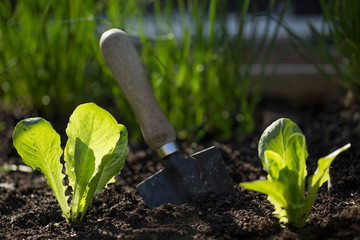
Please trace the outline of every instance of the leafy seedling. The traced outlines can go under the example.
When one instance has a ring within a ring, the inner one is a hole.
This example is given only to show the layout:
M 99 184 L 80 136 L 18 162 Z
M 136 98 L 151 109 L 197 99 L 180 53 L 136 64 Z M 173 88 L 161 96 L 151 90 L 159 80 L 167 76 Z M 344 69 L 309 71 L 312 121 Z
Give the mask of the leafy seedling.
M 29 165 L 34 169 L 40 170 L 45 176 L 54 194 L 67 221 L 73 221 L 82 220 L 95 194 L 100 192 L 102 188 L 115 181 L 115 175 L 119 174 L 124 165 L 127 154 L 127 131 L 124 125 L 118 123 L 110 113 L 93 103 L 86 103 L 78 106 L 73 113 L 70 118 L 66 131 L 68 138 L 64 152 L 65 167 L 69 182 L 68 186 L 73 190 L 71 207 L 68 203 L 68 196 L 65 195 L 66 186 L 62 185 L 66 174 L 62 174 L 63 164 L 59 161 L 63 151 L 60 145 L 60 135 L 54 130 L 49 122 L 40 117 L 24 119 L 17 124 L 13 133 L 13 139 L 14 145 L 25 164 Z
M 307 175 L 306 164 L 306 159 L 308 155 L 306 144 L 305 137 L 299 127 L 289 119 L 282 118 L 276 121 L 266 128 L 260 139 L 258 148 L 259 156 L 265 170 L 268 174 L 267 179 L 240 183 L 242 187 L 268 195 L 268 201 L 273 204 L 275 209 L 274 213 L 282 225 L 286 224 L 298 227 L 303 227 L 309 215 L 315 200 L 317 192 L 319 187 L 330 178 L 329 173 L 329 167 L 336 156 L 350 147 L 350 143 L 336 150 L 330 154 L 318 160 L 318 165 L 314 174 L 308 178 L 307 187 L 307 193 L 305 196 L 305 179 Z

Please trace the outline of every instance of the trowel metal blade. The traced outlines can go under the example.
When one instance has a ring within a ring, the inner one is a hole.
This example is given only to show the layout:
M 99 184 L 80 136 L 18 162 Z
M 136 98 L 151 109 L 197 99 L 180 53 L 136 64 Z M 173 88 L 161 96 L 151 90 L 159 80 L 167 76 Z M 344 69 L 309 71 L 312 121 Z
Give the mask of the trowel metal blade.
M 167 203 L 171 203 L 177 205 L 206 196 L 208 194 L 212 194 L 230 196 L 236 195 L 232 180 L 229 175 L 220 152 L 216 147 L 211 147 L 188 157 L 184 158 L 178 155 L 172 155 L 164 161 L 165 168 L 161 170 L 138 185 L 137 187 L 143 199 L 149 208 L 153 208 Z

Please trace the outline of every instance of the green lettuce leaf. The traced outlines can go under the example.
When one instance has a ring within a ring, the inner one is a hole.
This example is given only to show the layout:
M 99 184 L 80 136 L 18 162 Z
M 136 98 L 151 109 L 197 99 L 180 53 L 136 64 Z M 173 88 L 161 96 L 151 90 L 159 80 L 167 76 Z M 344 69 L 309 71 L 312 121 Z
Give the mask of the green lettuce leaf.
M 65 156 L 66 168 L 69 178 L 69 184 L 73 190 L 73 199 L 71 212 L 73 221 L 83 217 L 90 203 L 94 193 L 98 192 L 102 189 L 90 189 L 93 184 L 89 183 L 95 181 L 97 174 L 101 175 L 105 168 L 107 175 L 106 182 L 103 182 L 105 177 L 99 179 L 104 187 L 108 182 L 113 180 L 114 175 L 120 172 L 121 168 L 123 167 L 123 163 L 116 162 L 117 166 L 111 166 L 115 169 L 117 169 L 116 173 L 106 170 L 107 164 L 105 164 L 103 158 L 112 154 L 115 159 L 119 154 L 124 162 L 126 155 L 126 150 L 127 134 L 125 134 L 124 125 L 119 125 L 110 113 L 93 103 L 86 103 L 78 106 L 71 116 L 66 131 L 68 138 L 65 150 Z M 126 137 L 126 139 L 120 137 L 122 132 Z M 121 138 L 121 146 L 116 146 Z M 105 159 L 105 162 L 110 162 L 110 160 Z
M 101 163 L 99 169 L 96 174 L 92 179 L 89 185 L 89 190 L 87 194 L 86 199 L 80 220 L 82 220 L 90 204 L 94 194 L 99 193 L 102 189 L 104 187 L 115 180 L 115 176 L 119 174 L 124 166 L 125 161 L 127 154 L 127 145 L 128 137 L 127 130 L 124 125 L 119 124 L 120 133 L 120 137 L 113 151 L 102 158 Z
M 346 144 L 346 145 L 338 149 L 326 156 L 318 160 L 318 165 L 314 175 L 310 176 L 308 180 L 308 185 L 307 187 L 308 191 L 305 202 L 304 211 L 304 216 L 305 220 L 306 220 L 310 213 L 316 197 L 318 189 L 324 183 L 330 179 L 329 170 L 331 164 L 338 154 L 350 148 L 351 144 Z
M 64 217 L 68 220 L 70 216 L 70 209 L 67 202 L 67 198 L 65 195 L 65 187 L 62 183 L 65 176 L 62 172 L 63 166 L 60 161 L 61 156 L 63 151 L 60 145 L 60 137 L 52 127 L 49 122 L 41 118 L 29 118 L 19 122 L 16 126 L 13 135 L 13 143 L 19 154 L 22 158 L 24 163 L 31 166 L 33 169 L 40 170 L 45 176 L 49 185 L 50 185 L 63 213 Z
M 288 140 L 293 134 L 298 133 L 302 135 L 301 129 L 294 123 L 289 119 L 283 118 L 274 122 L 269 126 L 265 130 L 262 135 L 259 142 L 258 149 L 259 158 L 260 158 L 263 164 L 265 170 L 268 171 L 268 165 L 265 160 L 265 150 L 271 150 L 282 156 L 284 162 L 285 158 L 285 154 L 286 146 Z

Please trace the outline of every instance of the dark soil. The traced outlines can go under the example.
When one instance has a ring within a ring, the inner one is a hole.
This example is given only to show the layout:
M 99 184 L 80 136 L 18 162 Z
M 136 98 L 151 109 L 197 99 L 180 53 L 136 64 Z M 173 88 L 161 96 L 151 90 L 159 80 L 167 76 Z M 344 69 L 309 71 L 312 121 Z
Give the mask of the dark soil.
M 209 141 L 196 145 L 185 142 L 181 143 L 185 154 L 190 154 L 214 144 L 220 149 L 238 195 L 234 197 L 211 196 L 178 206 L 168 204 L 151 210 L 145 205 L 136 189 L 138 183 L 162 168 L 161 162 L 145 145 L 130 143 L 127 163 L 120 176 L 116 177 L 116 182 L 95 197 L 83 222 L 68 223 L 62 218 L 60 208 L 52 194 L 51 190 L 42 174 L 38 172 L 27 173 L 20 170 L 0 172 L 0 239 L 176 239 L 360 239 L 360 161 L 359 157 L 360 133 L 360 105 L 353 102 L 347 106 L 336 104 L 329 106 L 297 106 L 274 100 L 262 102 L 256 114 L 256 131 L 241 135 L 235 139 L 223 142 Z M 279 117 L 289 117 L 302 128 L 307 139 L 309 155 L 307 162 L 309 175 L 315 170 L 318 158 L 326 155 L 335 148 L 350 142 L 352 146 L 349 150 L 341 154 L 333 163 L 330 171 L 332 184 L 325 183 L 320 189 L 311 214 L 305 227 L 300 229 L 280 227 L 278 221 L 272 214 L 273 208 L 264 195 L 238 187 L 239 182 L 259 179 L 266 176 L 257 154 L 257 145 L 262 132 L 266 126 Z M 37 114 L 20 108 L 10 109 L 2 105 L 0 112 L 0 166 L 6 164 L 23 164 L 12 145 L 11 136 L 15 124 L 22 119 Z

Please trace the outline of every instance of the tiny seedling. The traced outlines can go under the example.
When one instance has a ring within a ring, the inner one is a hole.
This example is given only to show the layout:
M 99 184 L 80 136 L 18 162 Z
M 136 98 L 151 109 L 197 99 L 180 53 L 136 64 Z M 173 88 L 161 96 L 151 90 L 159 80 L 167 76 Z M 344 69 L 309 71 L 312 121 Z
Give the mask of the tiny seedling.
M 29 165 L 34 169 L 40 170 L 45 176 L 56 198 L 67 221 L 73 221 L 82 220 L 95 194 L 100 192 L 102 188 L 115 181 L 115 175 L 119 174 L 124 165 L 127 154 L 127 131 L 124 125 L 118 123 L 110 113 L 93 103 L 86 103 L 78 106 L 73 113 L 70 118 L 66 131 L 68 138 L 64 152 L 65 167 L 68 178 L 69 186 L 73 190 L 71 208 L 68 203 L 68 198 L 65 194 L 66 186 L 62 185 L 66 174 L 62 174 L 63 166 L 59 159 L 63 153 L 60 143 L 60 135 L 54 130 L 49 122 L 40 117 L 24 119 L 17 124 L 13 133 L 13 139 L 14 145 L 25 164 Z
M 306 144 L 305 137 L 299 127 L 289 119 L 282 118 L 276 121 L 266 128 L 260 139 L 258 149 L 258 153 L 264 168 L 268 172 L 267 179 L 240 183 L 242 187 L 268 195 L 268 201 L 274 205 L 274 213 L 282 225 L 285 224 L 292 225 L 296 227 L 303 227 L 309 215 L 315 200 L 317 192 L 319 187 L 330 178 L 329 173 L 329 167 L 336 156 L 350 147 L 350 143 L 336 150 L 330 154 L 318 160 L 318 165 L 314 175 L 310 176 L 307 181 L 307 193 L 305 196 L 305 179 L 307 175 L 306 164 L 306 159 L 308 155 Z

